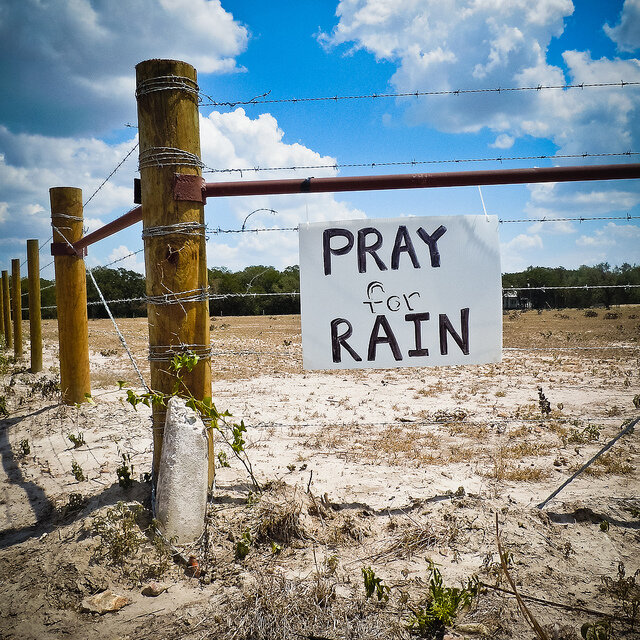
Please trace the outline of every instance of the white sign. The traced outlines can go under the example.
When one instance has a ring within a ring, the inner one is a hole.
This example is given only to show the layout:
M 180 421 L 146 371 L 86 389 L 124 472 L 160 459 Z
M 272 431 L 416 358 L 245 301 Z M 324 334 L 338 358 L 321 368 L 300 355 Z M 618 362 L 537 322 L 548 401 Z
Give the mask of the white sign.
M 440 216 L 390 219 L 371 219 L 301 224 L 299 233 L 303 361 L 304 369 L 391 368 L 395 367 L 476 364 L 500 361 L 502 337 L 501 279 L 497 216 Z

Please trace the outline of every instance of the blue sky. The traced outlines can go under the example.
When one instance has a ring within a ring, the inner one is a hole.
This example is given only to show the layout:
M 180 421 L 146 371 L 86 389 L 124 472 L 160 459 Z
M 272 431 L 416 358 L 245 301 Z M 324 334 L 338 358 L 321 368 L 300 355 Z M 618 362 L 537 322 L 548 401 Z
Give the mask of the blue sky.
M 183 59 L 198 68 L 201 91 L 217 101 L 242 101 L 269 92 L 269 98 L 281 98 L 604 82 L 640 82 L 640 0 L 537 0 L 316 0 L 255 2 L 220 0 L 131 0 L 123 12 L 107 0 L 24 0 L 0 5 L 0 71 L 5 89 L 0 98 L 0 268 L 9 269 L 11 259 L 26 257 L 26 239 L 50 237 L 49 186 L 80 186 L 86 200 L 136 143 L 134 82 L 136 62 L 155 57 Z M 213 169 L 450 160 L 539 155 L 640 152 L 640 87 L 617 87 L 416 98 L 390 98 L 290 104 L 256 104 L 227 108 L 201 107 L 201 140 L 204 164 Z M 528 222 L 500 225 L 503 271 L 520 270 L 530 265 L 576 267 L 582 264 L 640 262 L 640 220 L 569 223 L 537 223 L 538 218 L 640 216 L 640 188 L 637 181 L 482 187 L 487 213 Z M 356 218 L 483 213 L 477 187 L 451 189 L 210 199 L 205 214 L 210 228 L 239 228 L 248 213 L 261 207 L 278 213 L 257 212 L 249 221 L 253 228 L 293 226 L 299 222 Z M 297 235 L 291 231 L 254 234 L 209 234 L 208 265 L 238 269 L 254 263 L 281 267 L 298 263 Z M 533 160 L 363 168 L 315 169 L 205 174 L 207 181 L 504 168 L 639 161 L 640 155 L 578 160 Z M 84 209 L 90 231 L 126 212 L 132 205 L 132 183 L 138 172 L 135 152 Z M 141 224 L 89 248 L 88 266 L 103 265 L 141 248 Z M 143 271 L 141 253 L 113 265 Z M 51 261 L 46 245 L 41 253 L 41 266 Z

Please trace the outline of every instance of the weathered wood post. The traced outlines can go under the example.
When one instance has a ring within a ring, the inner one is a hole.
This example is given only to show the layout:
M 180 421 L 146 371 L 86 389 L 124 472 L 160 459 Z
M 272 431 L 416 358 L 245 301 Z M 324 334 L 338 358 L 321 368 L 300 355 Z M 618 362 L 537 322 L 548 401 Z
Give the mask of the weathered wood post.
M 20 269 L 20 259 L 12 259 L 11 289 L 13 320 L 13 339 L 14 357 L 17 359 L 23 357 L 22 330 L 22 303 Z
M 11 348 L 13 346 L 13 342 L 11 318 L 11 308 L 10 291 L 8 271 L 4 270 L 2 272 L 2 279 L 3 299 L 4 303 L 3 308 L 5 344 L 6 348 Z
M 191 372 L 184 373 L 184 382 L 192 395 L 200 400 L 211 396 L 211 374 L 204 204 L 202 199 L 197 75 L 195 69 L 187 63 L 170 60 L 146 60 L 136 66 L 141 188 L 146 277 L 146 289 L 148 300 L 149 350 L 152 389 L 171 395 L 177 378 L 168 370 L 171 357 L 191 350 L 201 358 Z M 165 415 L 164 407 L 154 406 L 153 411 L 154 453 L 152 466 L 157 477 L 161 453 Z M 195 184 L 193 200 L 174 200 L 175 173 L 185 176 Z M 209 487 L 213 484 L 214 464 L 211 428 L 209 431 Z
M 50 196 L 53 236 L 52 253 L 54 257 L 59 343 L 60 372 L 62 399 L 65 404 L 74 404 L 84 402 L 91 393 L 90 382 L 90 365 L 89 361 L 86 274 L 83 256 L 65 254 L 70 250 L 69 244 L 79 240 L 83 233 L 83 210 L 81 189 L 69 187 L 50 188 Z
M 4 321 L 4 294 L 2 285 L 1 274 L 0 277 L 0 332 L 1 336 L 0 338 L 6 346 L 5 334 Z
M 29 291 L 29 316 L 30 338 L 31 372 L 36 373 L 42 371 L 42 342 L 41 319 L 40 281 L 39 264 L 39 243 L 37 239 L 27 239 L 27 259 Z

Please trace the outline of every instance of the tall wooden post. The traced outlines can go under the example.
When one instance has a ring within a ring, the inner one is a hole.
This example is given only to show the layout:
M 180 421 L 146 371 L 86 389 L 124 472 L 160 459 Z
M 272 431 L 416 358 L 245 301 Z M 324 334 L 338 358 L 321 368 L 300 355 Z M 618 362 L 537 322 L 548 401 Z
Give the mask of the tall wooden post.
M 146 60 L 136 66 L 141 188 L 147 295 L 152 298 L 148 303 L 148 314 L 151 384 L 154 390 L 169 394 L 173 392 L 176 377 L 168 370 L 172 355 L 190 350 L 200 355 L 201 359 L 191 372 L 184 375 L 185 384 L 196 399 L 211 397 L 211 375 L 206 253 L 206 240 L 204 232 L 204 206 L 201 195 L 194 201 L 174 201 L 173 190 L 176 173 L 195 177 L 196 182 L 201 175 L 197 76 L 195 69 L 187 63 L 170 60 Z M 161 452 L 165 413 L 162 407 L 153 407 L 154 445 L 153 468 L 157 476 Z M 209 436 L 209 484 L 213 483 L 214 466 L 211 430 Z
M 21 289 L 20 266 L 20 259 L 12 259 L 11 263 L 12 267 L 11 282 L 12 286 L 11 296 L 12 294 L 13 329 L 14 357 L 17 359 L 23 357 L 22 330 L 22 300 Z
M 56 301 L 58 321 L 60 372 L 62 397 L 64 404 L 74 404 L 86 401 L 87 395 L 91 393 L 88 336 L 87 296 L 86 287 L 86 273 L 83 257 L 75 255 L 55 255 L 54 263 L 56 287 Z M 50 197 L 53 233 L 53 241 L 65 247 L 81 238 L 83 233 L 83 215 L 82 192 L 79 188 L 63 187 L 50 188 Z
M 11 317 L 11 308 L 10 291 L 8 271 L 4 270 L 2 272 L 2 279 L 3 299 L 4 303 L 3 308 L 5 339 L 5 346 L 10 349 L 13 345 Z
M 0 335 L 1 333 L 0 339 L 2 342 L 2 346 L 6 346 L 5 330 L 4 325 L 4 294 L 2 285 L 1 274 L 0 276 Z
M 42 342 L 41 319 L 40 281 L 39 264 L 39 243 L 37 239 L 27 239 L 27 259 L 29 291 L 29 316 L 30 338 L 31 372 L 36 373 L 42 371 Z

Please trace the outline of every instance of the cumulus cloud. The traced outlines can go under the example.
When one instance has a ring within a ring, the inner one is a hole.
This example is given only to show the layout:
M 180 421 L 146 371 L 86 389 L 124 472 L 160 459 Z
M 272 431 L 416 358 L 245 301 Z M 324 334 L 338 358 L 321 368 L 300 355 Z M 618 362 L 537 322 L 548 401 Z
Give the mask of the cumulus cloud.
M 116 7 L 108 0 L 77 0 L 73 2 L 59 2 L 52 0 L 22 0 L 3 4 L 0 10 L 0 77 L 6 90 L 0 100 L 0 119 L 14 131 L 29 129 L 44 133 L 59 135 L 110 130 L 135 119 L 134 66 L 140 61 L 156 57 L 173 58 L 190 62 L 202 73 L 222 73 L 236 71 L 235 57 L 245 49 L 248 37 L 247 30 L 222 8 L 219 0 L 137 0 Z M 50 107 L 56 105 L 55 114 Z
M 408 92 L 424 89 L 448 90 L 609 82 L 621 80 L 640 81 L 640 62 L 636 59 L 592 59 L 588 52 L 568 51 L 563 54 L 566 71 L 546 61 L 546 52 L 552 38 L 562 35 L 565 20 L 574 10 L 572 0 L 543 0 L 533 3 L 526 0 L 392 0 L 341 0 L 337 13 L 339 21 L 331 34 L 322 34 L 321 41 L 327 46 L 349 43 L 354 49 L 364 49 L 398 66 L 391 80 L 397 91 Z M 493 94 L 469 94 L 456 96 L 455 101 L 438 95 L 408 102 L 407 115 L 414 124 L 425 123 L 445 132 L 473 133 L 487 127 L 499 134 L 493 146 L 503 148 L 519 137 L 530 136 L 552 140 L 562 153 L 625 151 L 640 144 L 639 89 L 631 87 L 617 90 L 554 90 Z M 632 40 L 638 27 L 638 0 L 627 0 L 619 26 L 606 30 L 619 44 Z
M 81 188 L 85 202 L 137 142 L 135 138 L 118 144 L 111 145 L 95 138 L 64 138 L 27 134 L 15 134 L 0 125 L 0 148 L 3 152 L 0 156 L 0 199 L 6 203 L 5 215 L 0 217 L 0 234 L 44 238 L 50 234 L 50 213 L 49 188 L 56 186 L 71 186 Z M 101 188 L 99 193 L 87 206 L 85 213 L 85 225 L 90 231 L 103 225 L 103 216 L 113 216 L 113 210 L 124 212 L 131 206 L 133 199 L 132 179 L 136 169 L 136 156 L 134 152 L 116 174 Z
M 619 51 L 626 52 L 633 52 L 640 48 L 640 0 L 626 0 L 624 4 L 619 23 L 612 27 L 608 25 L 604 26 L 605 33 L 615 42 Z

